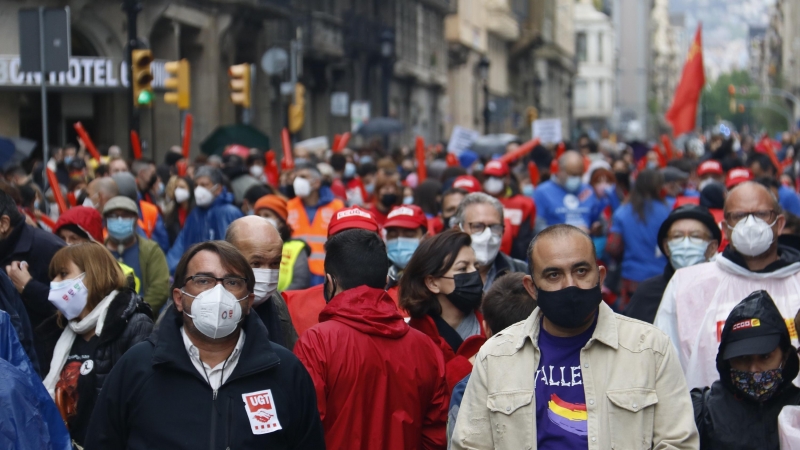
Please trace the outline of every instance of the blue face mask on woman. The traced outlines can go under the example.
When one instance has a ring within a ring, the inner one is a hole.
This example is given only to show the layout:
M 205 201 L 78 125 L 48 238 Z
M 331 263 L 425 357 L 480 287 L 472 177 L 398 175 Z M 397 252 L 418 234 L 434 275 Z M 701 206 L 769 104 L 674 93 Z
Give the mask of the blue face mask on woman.
M 131 218 L 107 218 L 106 223 L 108 232 L 111 237 L 118 241 L 123 241 L 128 239 L 133 235 L 135 228 L 135 219 Z
M 386 244 L 388 256 L 394 265 L 401 269 L 404 269 L 419 245 L 421 239 L 417 238 L 408 238 L 400 237 L 398 238 L 388 240 Z

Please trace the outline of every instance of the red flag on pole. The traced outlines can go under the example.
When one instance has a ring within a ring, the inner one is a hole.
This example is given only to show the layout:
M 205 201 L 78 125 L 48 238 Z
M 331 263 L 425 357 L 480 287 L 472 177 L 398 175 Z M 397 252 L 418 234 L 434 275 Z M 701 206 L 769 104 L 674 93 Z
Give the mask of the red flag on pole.
M 96 161 L 100 162 L 100 154 L 97 150 L 93 142 L 88 134 L 84 128 L 81 122 L 77 121 L 79 122 L 75 122 L 73 126 L 80 138 L 82 139 L 87 150 Z
M 137 131 L 131 129 L 130 134 L 132 150 L 134 155 L 134 159 L 138 160 L 142 158 L 142 152 L 140 139 Z
M 417 166 L 418 182 L 426 181 L 427 173 L 425 147 L 424 139 L 420 136 L 416 136 L 416 148 L 415 155 L 416 153 Z
M 192 133 L 193 121 L 193 117 L 191 113 L 187 113 L 184 120 L 184 133 L 182 143 L 182 153 L 184 158 L 188 160 L 189 158 L 191 138 Z
M 681 79 L 676 89 L 672 105 L 665 115 L 666 120 L 673 126 L 673 135 L 677 136 L 695 130 L 697 107 L 703 87 L 705 83 L 702 46 L 702 24 L 699 24 L 696 33 L 694 41 L 688 52 Z
M 281 133 L 283 150 L 283 158 L 281 162 L 282 167 L 287 170 L 295 168 L 289 132 L 287 128 L 283 128 Z

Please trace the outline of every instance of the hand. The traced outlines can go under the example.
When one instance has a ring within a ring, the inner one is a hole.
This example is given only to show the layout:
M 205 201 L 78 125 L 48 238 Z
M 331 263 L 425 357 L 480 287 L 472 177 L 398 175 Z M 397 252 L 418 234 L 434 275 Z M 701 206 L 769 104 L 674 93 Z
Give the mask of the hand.
M 11 279 L 15 287 L 20 294 L 22 292 L 27 284 L 32 278 L 29 272 L 27 262 L 12 261 L 11 264 L 6 266 L 6 272 Z
M 598 221 L 593 223 L 589 234 L 593 236 L 601 236 L 603 227 L 601 222 Z

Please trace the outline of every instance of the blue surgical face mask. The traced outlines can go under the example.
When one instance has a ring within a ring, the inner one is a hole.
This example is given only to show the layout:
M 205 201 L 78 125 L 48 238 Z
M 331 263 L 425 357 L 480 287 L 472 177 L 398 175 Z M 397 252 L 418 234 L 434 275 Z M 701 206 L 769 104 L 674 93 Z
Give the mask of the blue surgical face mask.
M 68 166 L 74 159 L 74 156 L 65 156 L 64 159 L 64 164 Z
M 410 205 L 408 204 L 413 204 L 413 196 L 406 196 L 404 197 L 403 198 L 403 204 Z
M 408 238 L 400 237 L 398 238 L 388 240 L 386 244 L 388 256 L 394 265 L 401 269 L 404 269 L 419 245 L 421 239 L 417 238 Z
M 564 186 L 567 191 L 572 192 L 576 192 L 580 189 L 582 182 L 581 177 L 577 176 L 569 176 L 565 182 Z
M 372 195 L 372 194 L 374 191 L 374 183 L 370 183 L 364 186 L 364 188 L 368 195 Z
M 652 170 L 658 169 L 659 167 L 659 166 L 658 162 L 652 161 L 648 161 L 646 165 L 646 168 Z
M 355 177 L 356 173 L 356 167 L 354 163 L 348 162 L 345 167 L 343 174 L 344 179 L 351 179 Z
M 708 248 L 708 242 L 702 240 L 698 238 L 683 237 L 683 239 L 670 241 L 667 243 L 670 253 L 670 262 L 675 270 L 695 265 L 706 261 L 705 254 Z
M 134 232 L 135 219 L 131 218 L 107 218 L 106 223 L 108 232 L 111 237 L 118 241 L 122 241 L 126 240 L 132 236 Z
M 523 184 L 521 190 L 522 194 L 527 197 L 533 197 L 535 189 L 533 185 L 531 184 Z

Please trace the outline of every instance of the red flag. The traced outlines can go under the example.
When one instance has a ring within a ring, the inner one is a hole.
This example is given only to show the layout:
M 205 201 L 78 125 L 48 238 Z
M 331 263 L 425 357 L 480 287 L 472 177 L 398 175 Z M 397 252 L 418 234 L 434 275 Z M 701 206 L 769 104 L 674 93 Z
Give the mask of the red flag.
M 702 24 L 699 23 L 694 40 L 689 50 L 680 82 L 676 89 L 672 105 L 665 115 L 666 120 L 673 126 L 673 135 L 677 136 L 695 130 L 697 107 L 703 87 L 705 83 L 702 46 Z
M 418 182 L 426 181 L 427 173 L 425 147 L 424 139 L 420 136 L 416 136 L 416 154 L 417 166 Z

